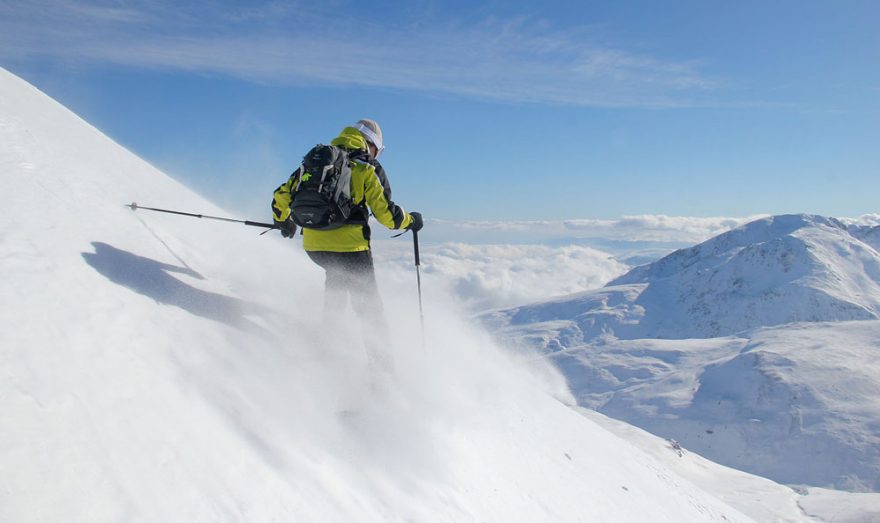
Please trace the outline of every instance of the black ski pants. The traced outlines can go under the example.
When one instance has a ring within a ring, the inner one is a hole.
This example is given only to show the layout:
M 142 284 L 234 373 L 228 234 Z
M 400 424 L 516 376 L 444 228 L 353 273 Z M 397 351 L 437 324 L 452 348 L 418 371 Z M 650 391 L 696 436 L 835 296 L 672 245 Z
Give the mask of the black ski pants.
M 371 367 L 384 372 L 391 372 L 390 349 L 390 336 L 384 313 L 384 307 L 378 290 L 371 251 L 352 252 L 307 251 L 308 257 L 326 271 L 325 287 L 324 320 L 331 328 L 333 318 L 338 316 L 338 311 L 344 308 L 349 298 L 353 309 L 361 321 L 365 347 Z

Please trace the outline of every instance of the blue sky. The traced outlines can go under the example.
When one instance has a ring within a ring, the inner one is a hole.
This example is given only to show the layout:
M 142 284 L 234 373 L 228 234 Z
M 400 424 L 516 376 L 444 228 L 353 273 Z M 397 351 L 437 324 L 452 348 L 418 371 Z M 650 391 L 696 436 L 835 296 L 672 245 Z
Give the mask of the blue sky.
M 255 218 L 268 217 L 268 198 L 313 144 L 328 141 L 346 124 L 366 116 L 382 123 L 387 149 L 382 158 L 400 204 L 431 217 L 453 220 L 609 219 L 627 215 L 737 216 L 802 212 L 849 217 L 879 211 L 880 166 L 880 3 L 873 1 L 798 1 L 446 2 L 186 2 L 60 2 L 0 2 L 0 64 L 29 81 L 144 158 L 229 209 Z

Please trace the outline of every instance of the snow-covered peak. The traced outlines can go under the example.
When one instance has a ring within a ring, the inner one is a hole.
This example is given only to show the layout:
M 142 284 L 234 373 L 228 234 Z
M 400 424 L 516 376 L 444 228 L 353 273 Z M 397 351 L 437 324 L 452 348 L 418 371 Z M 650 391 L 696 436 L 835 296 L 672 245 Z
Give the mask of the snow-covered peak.
M 709 337 L 730 334 L 747 329 L 801 321 L 836 321 L 876 319 L 880 313 L 880 258 L 877 251 L 851 234 L 843 224 L 835 219 L 809 215 L 786 215 L 757 220 L 691 248 L 678 251 L 657 262 L 637 269 L 611 282 L 610 286 L 640 283 L 648 285 L 637 301 L 646 309 L 643 325 L 651 336 L 670 338 Z
M 719 235 L 693 247 L 679 250 L 653 263 L 636 268 L 625 275 L 611 281 L 609 285 L 647 282 L 652 279 L 665 278 L 679 273 L 697 264 L 702 268 L 711 267 L 724 262 L 743 248 L 756 246 L 787 237 L 804 228 L 820 227 L 845 231 L 846 227 L 836 219 L 814 215 L 796 214 L 772 216 L 756 220 Z

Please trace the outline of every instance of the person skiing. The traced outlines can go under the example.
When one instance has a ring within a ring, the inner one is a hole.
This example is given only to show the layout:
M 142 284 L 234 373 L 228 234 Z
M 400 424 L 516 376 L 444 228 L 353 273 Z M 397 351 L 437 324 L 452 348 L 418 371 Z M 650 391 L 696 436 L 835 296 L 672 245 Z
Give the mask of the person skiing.
M 407 212 L 392 201 L 391 187 L 384 170 L 378 159 L 384 150 L 382 132 L 378 122 L 363 118 L 353 125 L 344 128 L 331 144 L 346 153 L 350 170 L 350 212 L 342 225 L 323 230 L 302 226 L 303 247 L 310 259 L 325 270 L 324 322 L 332 325 L 333 314 L 350 299 L 353 309 L 361 321 L 368 361 L 372 371 L 391 374 L 392 366 L 389 356 L 383 348 L 390 344 L 389 333 L 376 281 L 370 243 L 369 211 L 383 225 L 389 229 L 418 231 L 424 226 L 420 212 Z M 289 179 L 275 190 L 272 205 L 274 222 L 284 238 L 293 238 L 297 230 L 290 208 L 294 197 L 308 179 L 303 170 L 308 159 L 308 154 L 303 166 L 292 174 Z

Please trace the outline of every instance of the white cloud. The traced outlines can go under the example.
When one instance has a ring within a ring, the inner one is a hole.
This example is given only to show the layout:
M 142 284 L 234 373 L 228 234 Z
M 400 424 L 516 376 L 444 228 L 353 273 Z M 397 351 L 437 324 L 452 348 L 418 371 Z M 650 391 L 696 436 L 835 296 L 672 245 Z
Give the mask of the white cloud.
M 435 293 L 440 290 L 455 297 L 464 307 L 473 312 L 493 308 L 525 304 L 547 298 L 600 287 L 610 280 L 626 271 L 628 266 L 612 258 L 610 254 L 592 248 L 576 246 L 554 247 L 538 245 L 472 245 L 449 243 L 424 246 L 422 250 L 422 275 L 426 292 L 433 288 Z M 415 284 L 412 250 L 409 244 L 385 242 L 375 252 L 381 277 L 398 279 L 412 276 L 411 284 Z
M 494 99 L 595 106 L 631 106 L 670 107 L 700 104 L 703 96 L 718 84 L 704 75 L 694 60 L 665 60 L 650 55 L 593 43 L 587 30 L 566 29 L 523 19 L 481 21 L 463 25 L 441 20 L 390 23 L 343 17 L 344 8 L 320 12 L 302 5 L 294 9 L 273 2 L 249 8 L 198 3 L 182 6 L 159 2 L 143 5 L 70 2 L 26 2 L 0 5 L 0 58 L 11 60 L 38 55 L 64 60 L 116 64 L 121 66 L 219 73 L 255 81 L 283 84 L 318 82 L 440 92 Z

